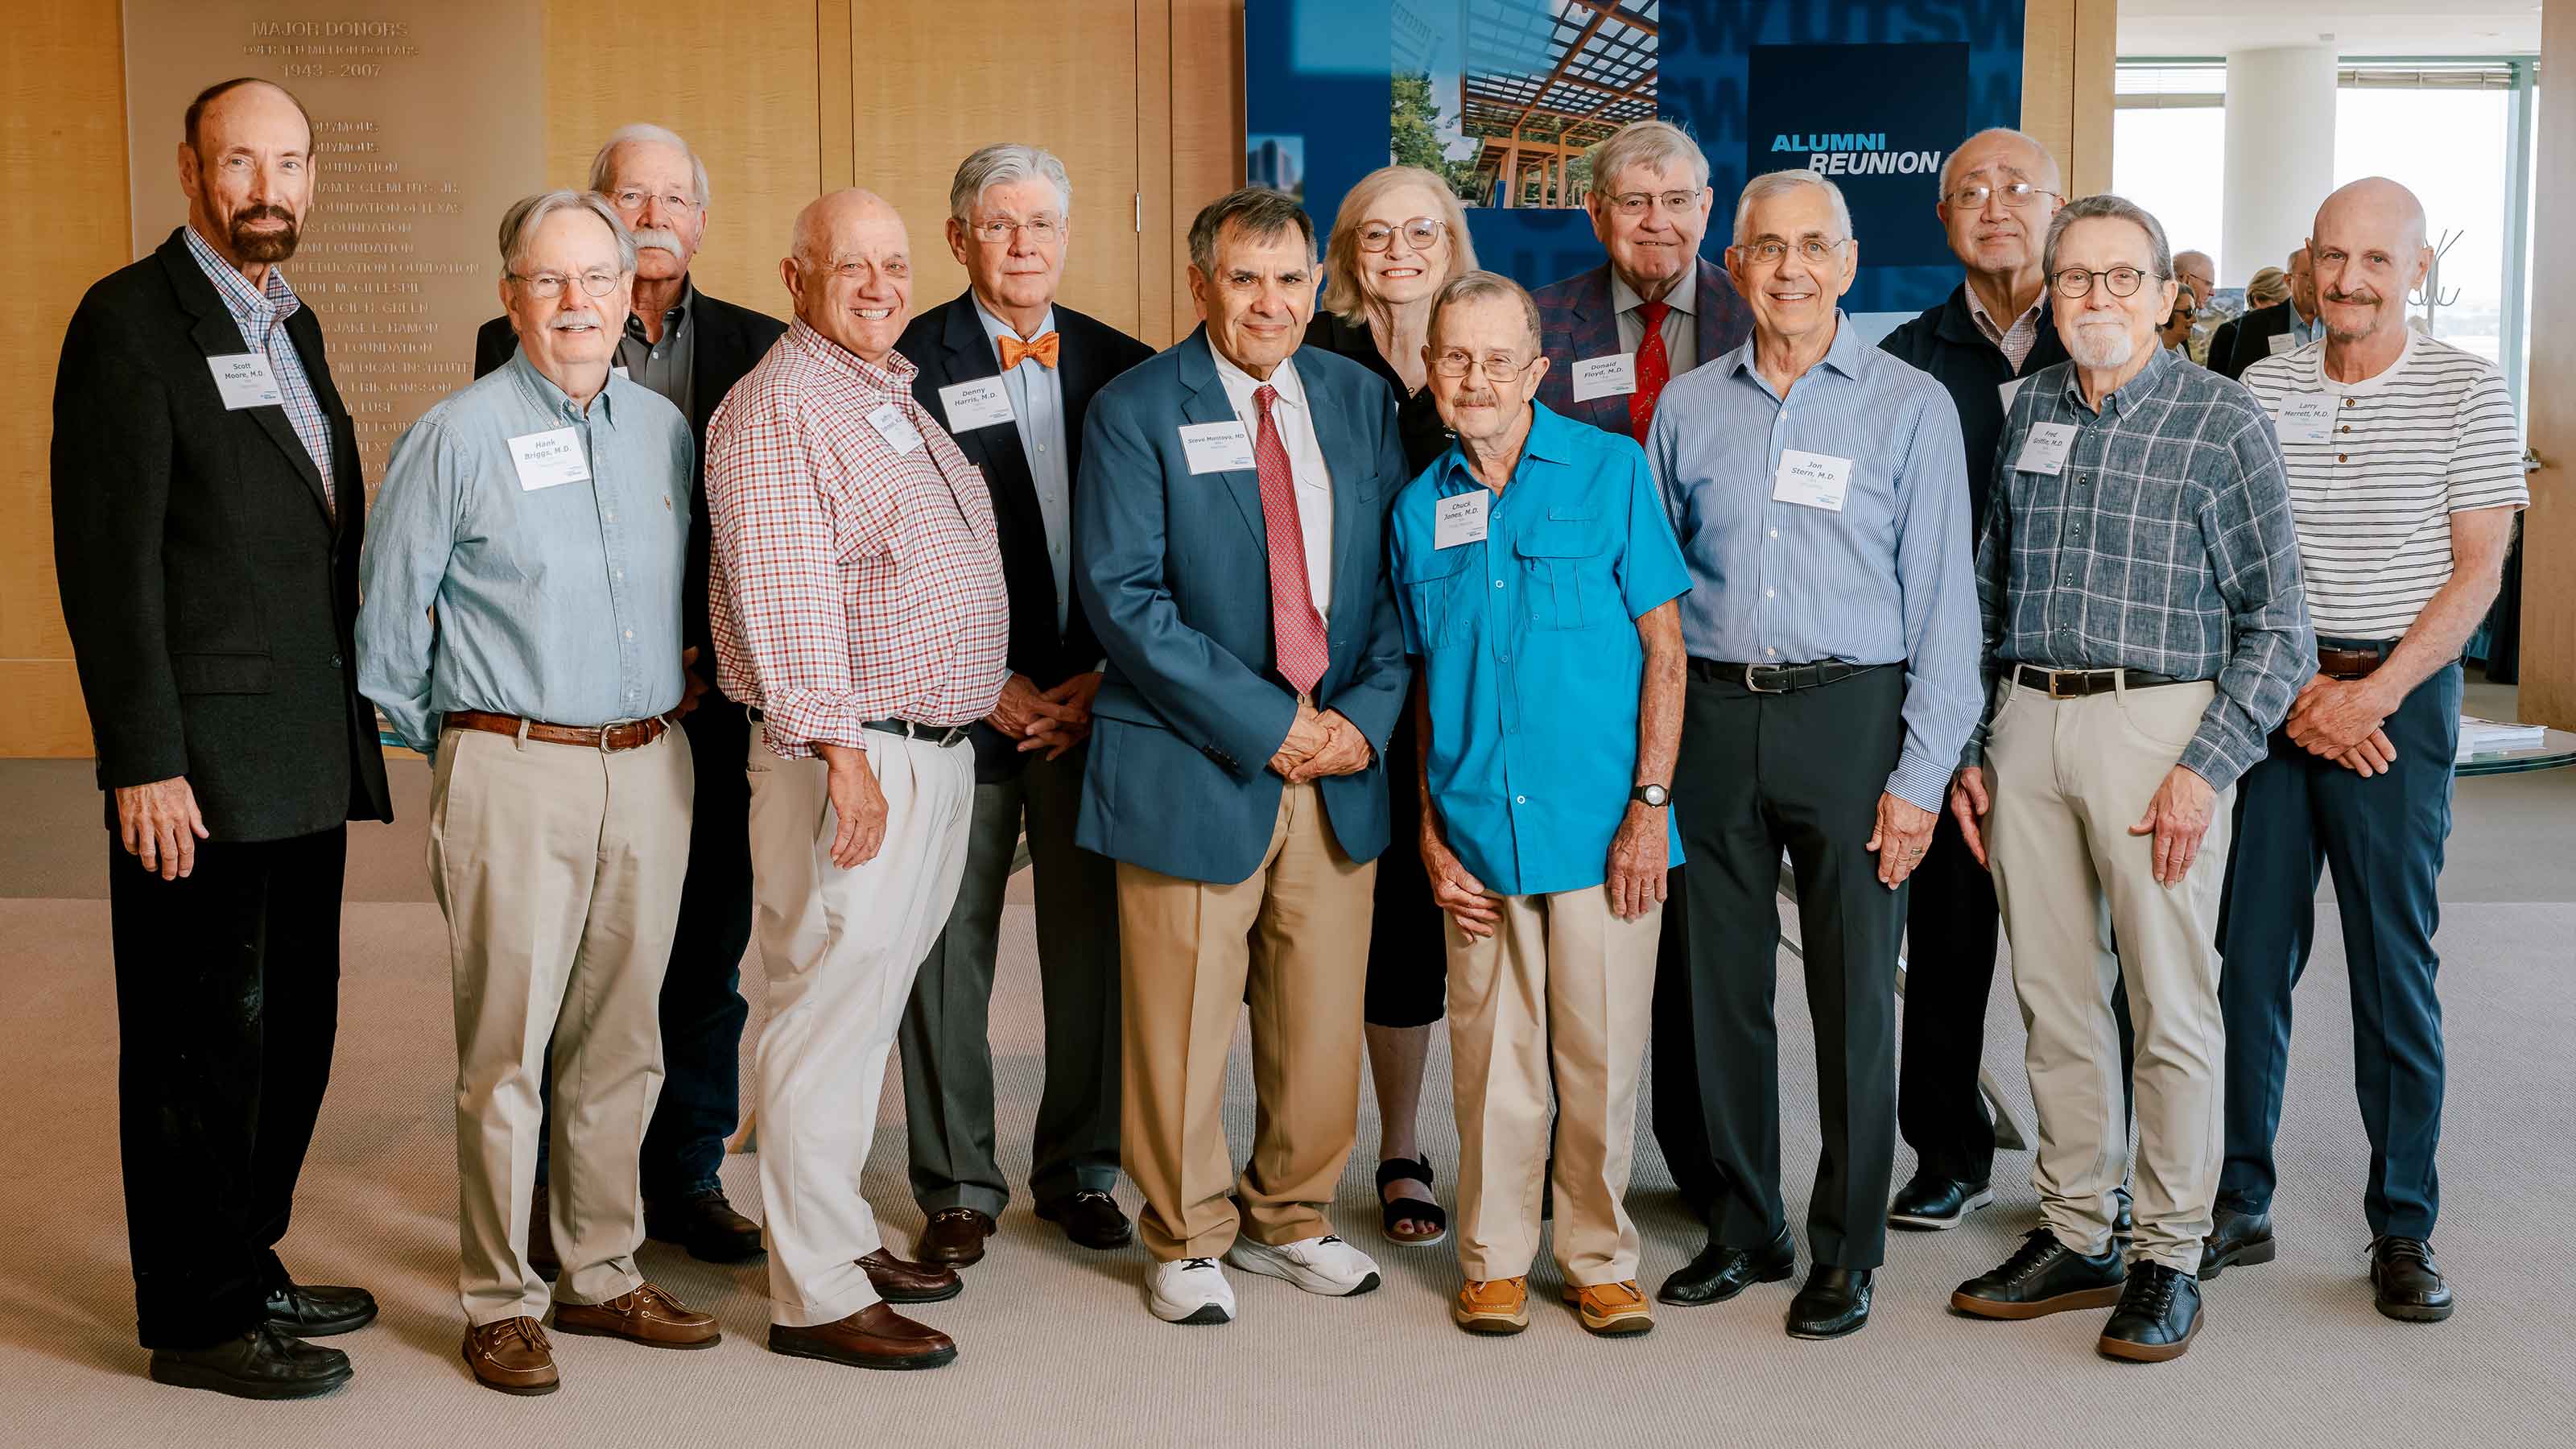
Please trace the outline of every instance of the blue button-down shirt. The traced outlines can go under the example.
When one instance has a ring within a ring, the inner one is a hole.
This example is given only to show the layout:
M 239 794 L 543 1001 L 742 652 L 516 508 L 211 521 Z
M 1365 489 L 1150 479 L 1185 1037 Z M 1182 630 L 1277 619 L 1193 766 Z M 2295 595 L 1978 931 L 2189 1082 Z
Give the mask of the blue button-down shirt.
M 335 476 L 327 421 L 285 323 L 302 305 L 278 266 L 269 266 L 263 287 L 253 287 L 239 270 L 216 253 L 192 226 L 184 228 L 186 247 L 212 283 L 249 349 L 264 355 L 279 391 L 287 419 L 316 467 L 325 500 L 336 513 Z
M 573 726 L 600 725 L 661 715 L 681 701 L 681 582 L 692 501 L 695 442 L 680 410 L 644 386 L 613 375 L 585 411 L 537 370 L 522 349 L 509 363 L 432 407 L 395 443 L 360 562 L 359 684 L 407 745 L 433 750 L 443 712 L 466 708 Z M 591 481 L 527 488 L 512 440 L 570 428 L 588 461 Z
M 1065 410 L 1060 372 L 1032 358 L 1024 358 L 1017 366 L 1000 373 L 1013 407 L 1015 429 L 1036 491 L 1055 587 L 1057 632 L 1060 637 L 1067 625 L 1070 596 L 1070 482 L 1065 441 Z M 999 340 L 1006 335 L 1022 341 L 1014 328 L 992 315 L 977 297 L 974 310 L 998 356 Z M 1057 329 L 1051 307 L 1040 322 L 1036 336 Z
M 1762 376 L 1750 342 L 1669 383 L 1646 445 L 1690 568 L 1693 589 L 1681 612 L 1690 655 L 1721 662 L 1784 665 L 1827 660 L 1905 667 L 1904 744 L 1884 790 L 1921 808 L 1937 811 L 1979 710 L 1978 627 L 1965 455 L 1956 408 L 1938 381 L 1866 343 L 1840 314 L 1826 357 L 1795 380 L 1785 401 Z M 1793 448 L 1847 464 L 1844 504 L 1839 511 L 1776 499 L 1783 454 Z
M 1436 511 L 1442 499 L 1484 490 L 1456 443 L 1397 496 L 1388 530 L 1407 652 L 1422 658 L 1429 712 L 1428 783 L 1451 849 L 1490 890 L 1511 896 L 1600 887 L 1606 880 L 1608 852 L 1634 788 L 1644 655 L 1635 620 L 1688 589 L 1689 580 L 1643 455 L 1632 440 L 1567 420 L 1535 403 L 1532 427 L 1508 487 L 1490 499 L 1486 539 L 1437 548 Z M 1678 828 L 1667 827 L 1670 862 L 1683 860 Z

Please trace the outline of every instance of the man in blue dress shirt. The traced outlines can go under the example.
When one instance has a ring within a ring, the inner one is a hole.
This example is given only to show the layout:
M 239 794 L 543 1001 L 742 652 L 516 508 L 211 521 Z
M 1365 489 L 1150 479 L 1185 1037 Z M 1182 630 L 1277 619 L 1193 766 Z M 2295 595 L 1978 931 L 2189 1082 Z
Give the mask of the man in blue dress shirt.
M 1967 484 L 1957 411 L 1939 383 L 1865 342 L 1836 306 L 1855 276 L 1858 248 L 1839 188 L 1812 172 L 1787 170 L 1754 179 L 1737 207 L 1729 269 L 1756 314 L 1752 340 L 1672 384 L 1647 444 L 1694 581 L 1681 615 L 1690 668 L 1674 803 L 1691 858 L 1684 870 L 1696 1044 L 1707 1133 L 1721 1183 L 1704 1252 L 1660 1290 L 1666 1303 L 1707 1304 L 1791 1275 L 1796 1261 L 1780 1195 L 1774 995 L 1779 861 L 1785 847 L 1796 878 L 1808 995 L 1816 1029 L 1824 1148 L 1807 1218 L 1814 1270 L 1790 1309 L 1788 1332 L 1804 1339 L 1844 1336 L 1867 1323 L 1873 1271 L 1882 1260 L 1894 1136 L 1894 973 L 1905 908 L 1904 880 L 1921 859 L 1979 703 Z

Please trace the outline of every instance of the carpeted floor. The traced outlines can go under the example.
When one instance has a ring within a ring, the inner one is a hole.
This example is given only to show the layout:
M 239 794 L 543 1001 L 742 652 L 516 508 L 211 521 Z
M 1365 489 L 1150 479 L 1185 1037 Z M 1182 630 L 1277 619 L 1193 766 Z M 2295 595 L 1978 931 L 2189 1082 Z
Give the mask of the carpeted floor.
M 2464 1304 L 2446 1326 L 2396 1325 L 2370 1309 L 2358 1186 L 2368 1157 L 2350 1087 L 2349 1015 L 2331 914 L 2301 1001 L 2281 1156 L 2280 1260 L 2210 1285 L 2208 1327 L 2187 1359 L 2164 1367 L 2114 1366 L 2092 1353 L 2097 1314 L 2005 1326 L 1947 1313 L 1948 1289 L 1999 1259 L 2036 1217 L 2025 1154 L 1998 1161 L 1999 1204 L 1954 1233 L 1897 1236 L 1868 1331 L 1838 1344 L 1797 1344 L 1780 1332 L 1792 1284 L 1759 1289 L 1728 1307 L 1664 1311 L 1646 1339 L 1598 1342 L 1550 1308 L 1518 1339 L 1470 1340 L 1445 1318 L 1457 1271 L 1448 1246 L 1406 1252 L 1378 1240 L 1368 1180 L 1376 1133 L 1373 1106 L 1338 1201 L 1340 1227 L 1388 1269 L 1382 1292 L 1340 1302 L 1237 1274 L 1242 1319 L 1225 1329 L 1175 1330 L 1146 1315 L 1137 1290 L 1143 1254 L 1076 1251 L 1016 1200 L 963 1298 L 917 1311 L 961 1340 L 959 1364 L 927 1375 L 872 1374 L 768 1355 L 763 1270 L 714 1268 L 653 1244 L 643 1256 L 653 1278 L 722 1319 L 728 1338 L 716 1351 L 678 1356 L 600 1339 L 558 1338 L 565 1390 L 521 1401 L 479 1390 L 457 1360 L 451 1034 L 442 929 L 421 877 L 421 767 L 397 767 L 402 825 L 360 829 L 352 852 L 341 1048 L 286 1256 L 303 1278 L 370 1286 L 387 1309 L 379 1324 L 341 1341 L 359 1365 L 355 1385 L 324 1401 L 263 1407 L 148 1383 L 134 1342 L 113 1119 L 114 1030 L 97 806 L 86 765 L 0 763 L 0 801 L 16 824 L 0 841 L 0 1041 L 10 1158 L 0 1210 L 18 1240 L 0 1261 L 0 1446 L 260 1446 L 1008 1444 L 1527 1445 L 1582 1442 L 1842 1445 L 2565 1444 L 2576 1438 L 2576 1286 L 2561 1209 L 2576 1193 L 2569 1040 L 2576 1035 L 2576 772 L 2463 782 L 2444 893 L 2445 1004 L 2451 1067 L 2440 1253 Z M 1042 1062 L 1031 917 L 1024 899 L 1011 907 L 993 1024 L 1005 1166 L 1022 1173 Z M 1790 976 L 1779 996 L 1792 1222 L 1817 1150 L 1804 995 Z M 1634 1194 L 1650 1288 L 1699 1246 L 1642 1123 Z M 899 1240 L 922 1221 L 904 1192 L 899 1078 L 862 1185 Z M 2018 1098 L 2021 1029 L 2003 978 L 1990 1008 L 1989 1059 Z M 1441 1049 L 1422 1125 L 1447 1198 L 1456 1156 Z M 1238 1148 L 1250 1135 L 1249 1081 L 1238 1050 L 1227 1115 Z M 726 1173 L 736 1203 L 759 1213 L 754 1161 L 734 1157 Z

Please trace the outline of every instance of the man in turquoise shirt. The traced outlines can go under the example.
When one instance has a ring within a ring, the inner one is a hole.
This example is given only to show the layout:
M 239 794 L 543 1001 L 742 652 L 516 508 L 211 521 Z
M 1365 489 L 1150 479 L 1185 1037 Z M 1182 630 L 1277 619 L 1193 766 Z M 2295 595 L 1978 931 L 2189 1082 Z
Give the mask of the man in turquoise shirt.
M 1644 1333 L 1653 1319 L 1636 1282 L 1639 1236 L 1623 1208 L 1667 870 L 1682 859 L 1666 796 L 1679 738 L 1685 660 L 1677 603 L 1690 580 L 1643 453 L 1631 440 L 1567 420 L 1531 401 L 1545 370 L 1536 305 L 1516 283 L 1474 271 L 1449 281 L 1436 301 L 1426 351 L 1436 405 L 1459 441 L 1397 497 L 1389 543 L 1407 652 L 1424 661 L 1415 695 L 1425 804 L 1420 849 L 1447 927 L 1455 1105 L 1461 1138 L 1459 1254 L 1465 1277 L 1452 1317 L 1471 1333 L 1514 1333 L 1527 1325 L 1526 1276 L 1539 1245 L 1540 1173 L 1553 1174 L 1556 1256 L 1585 1328 L 1600 1334 Z M 1556 1103 L 1551 1169 L 1550 1084 Z

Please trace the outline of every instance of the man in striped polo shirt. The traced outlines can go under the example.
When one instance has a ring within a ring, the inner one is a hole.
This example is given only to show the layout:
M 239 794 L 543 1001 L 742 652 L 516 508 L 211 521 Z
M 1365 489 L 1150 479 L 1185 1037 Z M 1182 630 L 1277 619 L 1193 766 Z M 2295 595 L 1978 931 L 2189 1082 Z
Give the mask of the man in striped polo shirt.
M 2365 1198 L 2377 1309 L 2393 1319 L 2441 1321 L 2454 1303 L 2428 1247 L 2439 1201 L 2435 1163 L 2444 1081 L 2434 937 L 2461 697 L 2460 651 L 2496 597 L 2514 511 L 2528 503 L 2513 405 L 2496 364 L 2408 327 L 2404 300 L 2432 263 L 2421 203 L 2401 184 L 2374 177 L 2338 189 L 2318 212 L 2310 245 L 2325 331 L 2322 340 L 2253 364 L 2242 377 L 2274 419 L 2286 465 L 2307 596 L 2317 635 L 2318 668 L 2238 792 L 2238 834 L 2220 932 L 2227 1053 L 2225 1165 L 2201 1276 L 2275 1256 L 2268 1214 L 2276 1179 L 2272 1148 L 2284 1092 L 2292 994 L 2314 940 L 2313 901 L 2321 869 L 2331 864 L 2351 983 L 2359 1104 L 2373 1152 Z

